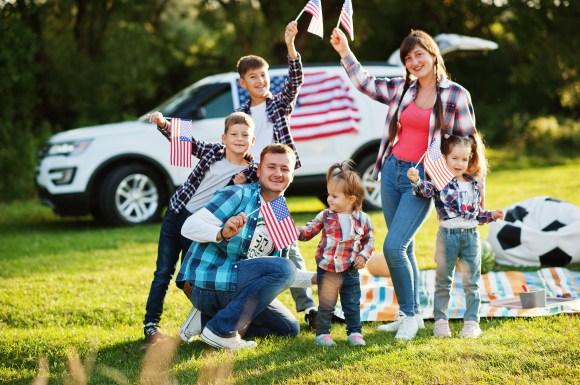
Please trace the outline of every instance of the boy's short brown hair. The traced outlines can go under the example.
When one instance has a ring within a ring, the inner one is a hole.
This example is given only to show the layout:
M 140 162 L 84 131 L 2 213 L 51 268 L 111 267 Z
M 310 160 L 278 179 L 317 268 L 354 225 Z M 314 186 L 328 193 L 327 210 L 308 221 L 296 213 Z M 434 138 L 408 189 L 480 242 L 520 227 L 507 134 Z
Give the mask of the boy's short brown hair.
M 241 78 L 250 70 L 255 69 L 262 68 L 268 69 L 269 65 L 266 60 L 259 56 L 253 55 L 248 55 L 240 58 L 237 63 L 237 70 Z
M 242 124 L 247 126 L 253 130 L 255 127 L 254 122 L 250 115 L 243 112 L 234 112 L 226 117 L 225 122 L 224 134 L 227 134 L 229 127 L 235 124 Z

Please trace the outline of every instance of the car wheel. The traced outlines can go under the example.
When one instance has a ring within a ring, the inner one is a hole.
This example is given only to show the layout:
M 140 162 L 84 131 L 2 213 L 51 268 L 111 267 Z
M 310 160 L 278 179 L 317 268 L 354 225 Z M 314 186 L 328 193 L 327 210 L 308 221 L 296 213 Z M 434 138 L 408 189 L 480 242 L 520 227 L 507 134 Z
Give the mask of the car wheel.
M 376 156 L 373 152 L 373 154 L 365 156 L 357 165 L 356 169 L 361 177 L 365 191 L 365 198 L 363 202 L 363 210 L 368 211 L 381 210 L 382 205 L 381 201 L 380 182 L 372 179 L 372 174 L 376 160 Z
M 153 222 L 160 217 L 164 195 L 162 178 L 153 171 L 137 164 L 131 164 L 113 169 L 103 180 L 98 198 L 100 217 L 107 223 L 115 225 L 135 225 Z

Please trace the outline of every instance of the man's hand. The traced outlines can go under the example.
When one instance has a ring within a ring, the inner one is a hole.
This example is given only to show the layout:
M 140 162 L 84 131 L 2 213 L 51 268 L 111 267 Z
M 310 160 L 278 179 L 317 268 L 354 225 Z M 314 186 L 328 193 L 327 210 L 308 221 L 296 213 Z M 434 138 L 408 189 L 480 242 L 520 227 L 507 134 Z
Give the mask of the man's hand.
M 218 233 L 217 240 L 220 241 L 224 238 L 228 239 L 240 233 L 243 227 L 247 221 L 247 216 L 243 212 L 229 218 L 224 225 L 222 230 Z
M 166 120 L 163 116 L 161 112 L 157 111 L 150 114 L 146 115 L 146 119 L 151 123 L 157 124 L 160 128 L 165 128 L 166 124 Z
M 493 219 L 496 220 L 503 220 L 505 215 L 504 211 L 500 209 L 492 212 Z
M 411 182 L 416 184 L 419 179 L 419 172 L 417 168 L 413 167 L 408 170 L 407 175 Z
M 346 36 L 339 28 L 335 28 L 332 33 L 330 38 L 330 42 L 334 49 L 337 51 L 341 58 L 347 57 L 351 53 Z

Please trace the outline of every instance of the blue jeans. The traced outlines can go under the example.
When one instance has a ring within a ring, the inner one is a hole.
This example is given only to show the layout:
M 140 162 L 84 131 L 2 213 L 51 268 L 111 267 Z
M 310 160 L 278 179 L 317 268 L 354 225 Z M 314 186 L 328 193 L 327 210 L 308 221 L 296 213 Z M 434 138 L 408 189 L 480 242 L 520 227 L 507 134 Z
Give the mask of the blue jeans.
M 420 198 L 413 195 L 411 183 L 407 176 L 407 172 L 415 163 L 398 159 L 391 153 L 384 163 L 381 174 L 381 192 L 382 208 L 388 231 L 383 247 L 383 251 L 391 276 L 395 292 L 401 311 L 411 317 L 420 311 L 419 284 L 419 272 L 414 251 L 414 239 L 415 235 L 432 210 L 432 199 Z M 419 164 L 415 166 L 419 171 L 420 176 L 424 175 L 423 165 Z
M 355 269 L 350 269 L 339 273 L 327 271 L 317 266 L 317 274 L 319 305 L 316 323 L 316 335 L 325 334 L 330 334 L 331 321 L 335 308 L 339 293 L 345 318 L 347 335 L 354 333 L 361 333 L 362 329 L 360 313 L 360 300 L 361 294 L 359 272 Z
M 303 311 L 307 309 L 316 307 L 313 297 L 311 288 L 291 288 L 290 291 L 295 303 L 297 313 Z M 299 250 L 297 242 L 295 242 L 289 246 L 288 258 L 293 262 L 297 269 L 302 270 L 307 270 L 305 262 Z
M 300 330 L 299 323 L 292 313 L 276 298 L 279 294 L 290 286 L 294 279 L 296 270 L 294 264 L 286 258 L 272 257 L 260 257 L 240 261 L 234 266 L 238 271 L 237 291 L 224 291 L 210 290 L 194 287 L 191 293 L 190 300 L 196 308 L 202 312 L 202 325 L 209 328 L 216 335 L 227 338 L 234 336 L 236 331 L 245 336 L 260 337 L 271 335 L 286 336 L 296 336 Z
M 144 320 L 144 325 L 151 324 L 159 324 L 163 310 L 164 301 L 168 288 L 176 269 L 177 264 L 181 258 L 185 256 L 192 242 L 191 240 L 186 238 L 181 235 L 181 227 L 190 214 L 185 208 L 178 216 L 169 210 L 165 213 L 160 232 L 156 265 L 156 269 L 154 275 L 146 305 L 146 312 Z
M 481 250 L 477 228 L 465 229 L 448 229 L 440 227 L 438 231 L 435 256 L 436 266 L 436 282 L 434 298 L 434 320 L 449 319 L 447 312 L 450 296 L 450 292 L 456 264 L 459 258 L 463 289 L 465 294 L 466 306 L 464 321 L 479 321 L 479 309 L 480 301 L 479 282 L 481 275 Z

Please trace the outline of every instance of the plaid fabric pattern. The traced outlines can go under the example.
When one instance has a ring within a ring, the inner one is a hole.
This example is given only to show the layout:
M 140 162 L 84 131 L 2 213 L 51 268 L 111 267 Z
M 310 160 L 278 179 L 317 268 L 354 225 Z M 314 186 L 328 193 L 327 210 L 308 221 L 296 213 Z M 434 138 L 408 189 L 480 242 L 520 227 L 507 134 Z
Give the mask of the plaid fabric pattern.
M 293 149 L 296 155 L 296 170 L 301 166 L 300 161 L 290 129 L 289 121 L 301 86 L 304 80 L 302 69 L 302 65 L 300 55 L 295 59 L 288 59 L 289 71 L 288 78 L 281 92 L 277 94 L 269 96 L 266 100 L 266 113 L 270 121 L 274 124 L 274 128 L 273 132 L 274 142 L 288 145 Z M 241 111 L 251 115 L 250 105 L 250 100 L 235 111 Z
M 404 78 L 377 78 L 368 74 L 353 54 L 343 58 L 341 62 L 351 80 L 357 89 L 374 100 L 389 106 L 377 159 L 373 173 L 373 178 L 377 180 L 384 161 L 391 151 L 398 138 L 392 143 L 388 143 L 388 131 L 389 125 L 396 111 L 403 92 Z M 464 87 L 444 77 L 439 84 L 444 117 L 444 127 L 441 134 L 466 136 L 476 132 L 474 111 L 469 93 Z M 398 116 L 417 96 L 417 82 L 413 81 L 402 100 Z M 433 138 L 435 131 L 433 115 L 429 131 L 429 138 Z
M 225 157 L 225 145 L 221 143 L 209 143 L 192 138 L 192 155 L 198 158 L 199 162 L 192 171 L 185 182 L 180 186 L 170 199 L 168 207 L 173 213 L 178 214 L 183 210 L 198 188 L 210 166 L 214 163 L 221 160 Z M 257 166 L 249 152 L 245 157 L 249 164 L 247 170 L 244 171 L 249 182 L 254 182 L 258 179 L 256 173 Z M 170 124 L 169 120 L 165 128 L 158 127 L 158 130 L 170 140 Z M 231 179 L 229 184 L 233 183 L 234 174 Z
M 485 224 L 493 221 L 492 211 L 480 210 L 480 205 L 474 205 L 471 207 L 465 207 L 462 203 L 460 197 L 460 190 L 457 179 L 453 178 L 442 190 L 438 190 L 432 181 L 421 180 L 413 187 L 413 191 L 416 195 L 426 197 L 433 197 L 439 220 L 446 220 L 461 216 L 467 219 L 475 219 L 481 224 Z M 481 198 L 481 192 L 478 186 L 478 181 L 466 175 L 466 179 L 471 182 L 474 192 L 474 202 L 480 202 Z
M 354 211 L 351 216 L 352 226 L 349 236 L 345 241 L 342 241 L 342 234 L 338 214 L 330 209 L 326 209 L 318 214 L 315 218 L 304 226 L 297 227 L 298 237 L 299 241 L 308 241 L 322 231 L 322 236 L 317 248 L 316 255 L 316 260 L 319 267 L 325 270 L 335 272 L 342 272 L 347 270 L 358 254 L 361 255 L 368 261 L 371 256 L 374 249 L 374 229 L 369 216 L 365 213 L 361 211 Z
M 256 216 L 251 216 L 241 232 L 228 241 L 203 243 L 193 242 L 181 265 L 180 274 L 194 286 L 206 289 L 226 291 L 237 291 L 237 262 L 247 258 L 247 254 L 257 222 Z M 256 183 L 249 184 L 229 186 L 218 191 L 206 207 L 214 216 L 224 223 L 231 217 L 243 212 L 250 213 L 260 208 L 260 185 Z M 283 252 L 276 251 L 273 256 L 286 256 L 288 250 L 284 248 Z

